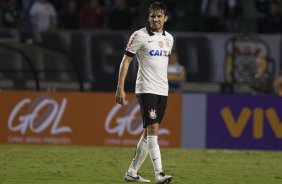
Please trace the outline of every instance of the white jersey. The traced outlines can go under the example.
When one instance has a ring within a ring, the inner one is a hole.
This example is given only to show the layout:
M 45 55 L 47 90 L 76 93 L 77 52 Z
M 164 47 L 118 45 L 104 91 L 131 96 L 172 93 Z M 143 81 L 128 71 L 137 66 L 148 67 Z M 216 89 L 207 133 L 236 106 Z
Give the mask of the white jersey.
M 126 55 L 133 57 L 136 55 L 138 62 L 139 66 L 137 75 L 135 93 L 149 93 L 166 96 L 168 95 L 168 82 L 167 73 L 169 56 L 170 56 L 173 44 L 173 39 L 172 35 L 165 31 L 161 33 L 155 33 L 149 30 L 149 28 L 143 28 L 134 32 L 131 36 L 126 49 Z
M 40 2 L 38 1 L 33 4 L 30 10 L 30 14 L 32 18 L 34 25 L 38 31 L 45 31 L 49 29 L 56 24 L 57 15 L 54 7 L 51 3 L 47 2 L 47 3 Z

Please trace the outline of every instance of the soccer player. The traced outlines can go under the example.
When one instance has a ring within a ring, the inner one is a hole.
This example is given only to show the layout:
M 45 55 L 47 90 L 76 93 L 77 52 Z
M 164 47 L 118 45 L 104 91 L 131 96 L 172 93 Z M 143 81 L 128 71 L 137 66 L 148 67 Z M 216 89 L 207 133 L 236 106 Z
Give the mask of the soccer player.
M 168 80 L 167 75 L 168 61 L 173 45 L 173 36 L 164 30 L 164 24 L 168 19 L 166 5 L 160 2 L 153 2 L 150 6 L 148 13 L 148 26 L 134 32 L 130 38 L 120 65 L 119 75 L 117 89 L 115 98 L 117 103 L 123 105 L 126 98 L 124 87 L 125 79 L 129 65 L 135 55 L 136 55 L 139 65 L 136 82 L 135 92 L 140 106 L 143 122 L 144 132 L 138 143 L 134 157 L 125 175 L 125 181 L 149 183 L 150 180 L 145 179 L 138 175 L 138 171 L 148 154 L 149 154 L 151 160 L 154 168 L 156 180 L 157 183 L 170 183 L 172 180 L 172 176 L 165 175 L 162 168 L 162 163 L 160 150 L 158 140 L 159 126 L 164 115 L 167 103 L 168 89 Z

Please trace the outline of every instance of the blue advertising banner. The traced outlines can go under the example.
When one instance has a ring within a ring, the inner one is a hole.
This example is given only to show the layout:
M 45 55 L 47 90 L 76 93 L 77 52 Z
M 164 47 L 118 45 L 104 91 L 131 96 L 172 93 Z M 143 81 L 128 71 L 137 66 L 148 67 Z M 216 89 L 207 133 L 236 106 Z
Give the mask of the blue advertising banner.
M 209 94 L 207 97 L 206 140 L 206 148 L 238 149 L 282 150 L 282 97 L 277 96 L 261 95 L 225 95 Z

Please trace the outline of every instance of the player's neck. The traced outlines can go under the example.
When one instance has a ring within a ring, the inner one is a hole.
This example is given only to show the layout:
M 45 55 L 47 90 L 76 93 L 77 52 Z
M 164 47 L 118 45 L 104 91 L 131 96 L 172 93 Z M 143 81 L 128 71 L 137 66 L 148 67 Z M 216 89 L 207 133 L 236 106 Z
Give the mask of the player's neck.
M 163 28 L 156 30 L 157 29 L 152 29 L 150 26 L 150 29 L 152 32 L 161 33 L 163 32 Z
M 163 32 L 163 29 L 158 29 L 160 30 L 154 30 L 154 32 L 161 33 Z

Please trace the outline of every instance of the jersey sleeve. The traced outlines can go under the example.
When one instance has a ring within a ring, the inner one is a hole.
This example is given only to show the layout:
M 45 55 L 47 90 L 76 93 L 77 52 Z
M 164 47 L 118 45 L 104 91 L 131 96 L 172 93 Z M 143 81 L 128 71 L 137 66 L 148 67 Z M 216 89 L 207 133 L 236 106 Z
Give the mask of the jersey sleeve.
M 174 40 L 173 36 L 172 38 L 171 36 L 171 51 L 175 51 Z
M 134 56 L 136 53 L 140 48 L 142 44 L 142 41 L 140 33 L 139 34 L 137 30 L 136 32 L 133 33 L 130 38 L 127 45 L 125 52 L 126 55 L 130 57 L 134 57 Z

